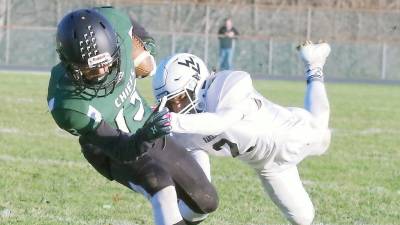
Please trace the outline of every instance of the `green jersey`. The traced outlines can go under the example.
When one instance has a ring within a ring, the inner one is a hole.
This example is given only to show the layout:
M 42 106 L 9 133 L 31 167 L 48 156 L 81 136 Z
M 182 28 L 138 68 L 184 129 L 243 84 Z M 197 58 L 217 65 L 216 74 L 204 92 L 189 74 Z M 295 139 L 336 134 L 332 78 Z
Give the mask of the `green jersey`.
M 135 71 L 132 58 L 132 38 L 131 40 L 132 25 L 128 16 L 121 12 L 113 8 L 97 8 L 96 10 L 106 17 L 113 26 L 119 37 L 120 43 L 120 67 L 118 71 L 118 75 L 121 80 L 115 87 L 112 93 L 101 97 L 92 97 L 84 92 L 78 91 L 66 74 L 66 67 L 61 63 L 52 68 L 49 84 L 47 102 L 52 115 L 58 126 L 74 135 L 84 135 L 96 129 L 102 119 L 113 128 L 117 128 L 128 133 L 134 133 L 138 128 L 142 127 L 144 122 L 152 111 L 143 98 L 136 90 L 136 80 Z

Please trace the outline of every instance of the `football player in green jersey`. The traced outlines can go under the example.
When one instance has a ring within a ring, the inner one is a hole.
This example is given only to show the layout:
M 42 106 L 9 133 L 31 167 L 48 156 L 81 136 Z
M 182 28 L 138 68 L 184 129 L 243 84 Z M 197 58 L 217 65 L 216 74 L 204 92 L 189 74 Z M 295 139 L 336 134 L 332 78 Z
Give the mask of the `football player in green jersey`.
M 159 225 L 184 224 L 196 224 L 200 221 L 185 221 L 184 212 L 188 207 L 196 213 L 203 214 L 214 211 L 219 203 L 216 191 L 201 168 L 185 149 L 173 142 L 168 135 L 171 129 L 168 109 L 160 107 L 153 111 L 141 96 L 136 89 L 136 78 L 132 55 L 133 48 L 132 41 L 133 34 L 141 38 L 147 46 L 154 46 L 154 41 L 140 25 L 131 22 L 128 16 L 111 7 L 76 10 L 66 15 L 58 25 L 56 39 L 58 52 L 61 62 L 52 68 L 47 100 L 52 116 L 59 127 L 79 137 L 83 155 L 100 174 L 148 197 L 152 205 L 155 224 Z

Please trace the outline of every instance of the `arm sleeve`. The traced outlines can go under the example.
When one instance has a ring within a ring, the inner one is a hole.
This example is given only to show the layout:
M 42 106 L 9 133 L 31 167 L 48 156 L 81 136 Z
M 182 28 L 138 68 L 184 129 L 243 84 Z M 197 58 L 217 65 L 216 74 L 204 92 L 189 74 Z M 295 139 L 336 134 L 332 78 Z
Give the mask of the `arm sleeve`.
M 61 109 L 57 109 L 52 111 L 53 116 L 59 127 L 74 135 L 81 136 L 80 141 L 81 143 L 88 143 L 94 145 L 111 158 L 117 161 L 124 162 L 128 162 L 134 160 L 148 149 L 145 149 L 147 145 L 142 145 L 141 137 L 142 133 L 141 128 L 134 134 L 125 133 L 117 129 L 113 128 L 103 120 L 97 121 L 83 114 L 73 110 Z
M 259 110 L 259 105 L 258 100 L 253 97 L 254 90 L 250 76 L 250 75 L 241 71 L 236 71 L 231 73 L 221 75 L 214 80 L 215 84 L 216 85 L 207 90 L 207 98 L 208 112 L 193 114 L 181 114 L 171 113 L 171 120 L 172 132 L 183 133 L 195 133 L 205 135 L 216 135 L 222 133 L 234 124 L 254 112 Z
M 171 113 L 171 120 L 172 132 L 183 133 L 194 133 L 204 135 L 216 135 L 223 132 L 233 124 L 243 118 L 243 114 L 239 111 L 235 110 L 225 110 L 215 113 L 207 113 L 209 112 L 194 114 L 181 114 Z
M 96 129 L 84 135 L 80 138 L 81 143 L 89 143 L 98 147 L 108 156 L 113 159 L 117 161 L 125 163 L 136 160 L 143 153 L 147 151 L 148 145 L 143 145 L 141 139 L 141 130 L 139 129 L 135 134 L 131 134 L 125 133 L 118 129 L 114 129 L 103 120 L 102 120 L 99 125 Z
M 98 126 L 99 122 L 96 122 L 96 120 L 91 118 L 84 114 L 76 111 L 75 110 L 65 109 L 55 109 L 51 112 L 55 121 L 60 128 L 72 134 L 73 135 L 80 136 L 85 134 L 93 130 Z

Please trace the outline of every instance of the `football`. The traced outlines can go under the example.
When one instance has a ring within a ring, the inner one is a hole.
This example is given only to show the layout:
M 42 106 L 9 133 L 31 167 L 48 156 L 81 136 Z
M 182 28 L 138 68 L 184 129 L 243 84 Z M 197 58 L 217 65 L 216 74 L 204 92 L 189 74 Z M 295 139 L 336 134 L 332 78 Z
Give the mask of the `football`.
M 133 36 L 132 41 L 133 45 L 132 58 L 134 61 L 135 71 L 136 77 L 141 78 L 151 75 L 152 71 L 155 69 L 155 64 L 154 59 L 150 54 L 145 48 L 144 44 L 140 38 L 134 35 Z

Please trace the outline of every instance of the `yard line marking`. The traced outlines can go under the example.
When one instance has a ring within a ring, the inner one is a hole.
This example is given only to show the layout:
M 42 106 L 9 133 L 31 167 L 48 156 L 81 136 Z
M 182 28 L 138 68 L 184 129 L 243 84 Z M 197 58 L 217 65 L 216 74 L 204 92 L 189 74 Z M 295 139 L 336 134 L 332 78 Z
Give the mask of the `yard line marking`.
M 25 97 L 19 97 L 15 98 L 11 97 L 3 97 L 2 100 L 6 102 L 21 103 L 29 103 L 40 102 L 38 101 L 42 102 L 39 98 Z
M 21 132 L 16 128 L 10 128 L 0 127 L 0 133 L 10 133 L 15 134 Z
M 100 219 L 94 220 L 96 219 L 86 220 L 82 220 L 78 218 L 74 217 L 62 216 L 51 215 L 39 213 L 35 213 L 38 217 L 59 222 L 63 222 L 72 223 L 75 225 L 95 225 L 100 224 L 119 225 L 137 225 L 139 224 L 128 221 L 124 220 L 108 219 Z
M 371 127 L 370 128 L 362 129 L 339 129 L 331 128 L 332 133 L 336 135 L 364 135 L 383 134 L 399 134 L 400 132 L 400 130 L 383 128 Z
M 394 133 L 392 134 L 398 133 L 398 131 L 391 129 L 374 128 L 369 128 L 367 129 L 361 130 L 359 133 L 359 134 L 364 135 L 372 134 L 389 133 Z
M 53 159 L 47 159 L 29 158 L 25 158 L 12 156 L 10 155 L 9 155 L 4 154 L 0 155 L 0 161 L 13 162 L 33 163 L 42 165 L 59 166 L 64 166 L 77 168 L 76 167 L 84 168 L 88 168 L 90 167 L 88 163 L 81 162 L 77 161 L 59 160 Z
M 65 222 L 72 223 L 78 225 L 87 225 L 88 223 L 88 221 L 86 220 L 81 220 L 76 218 L 66 217 L 50 215 L 46 215 L 39 213 L 36 214 L 41 218 L 47 218 L 45 219 L 61 222 Z
M 46 140 L 49 136 L 50 135 L 46 133 L 28 132 L 30 131 L 21 130 L 17 128 L 13 127 L 0 127 L 0 133 L 9 134 L 22 134 L 26 136 L 33 137 L 39 137 L 46 138 Z M 55 134 L 56 136 L 64 138 L 73 140 L 77 139 L 77 137 L 69 134 L 69 133 L 57 127 L 53 130 L 55 131 L 51 134 Z
M 31 69 L 33 70 L 26 69 L 28 70 L 20 69 L 0 69 L 0 76 L 5 76 L 11 74 L 14 76 L 49 76 L 51 75 L 49 71 L 45 70 L 37 70 Z
M 366 186 L 358 185 L 354 187 L 354 190 L 363 191 L 369 190 L 368 191 L 368 192 L 378 194 L 400 194 L 400 189 L 399 191 L 393 190 L 388 189 L 382 186 Z M 330 190 L 339 190 L 342 185 L 336 182 L 325 182 L 308 180 L 304 180 L 303 183 L 305 186 L 309 186 L 318 187 Z

